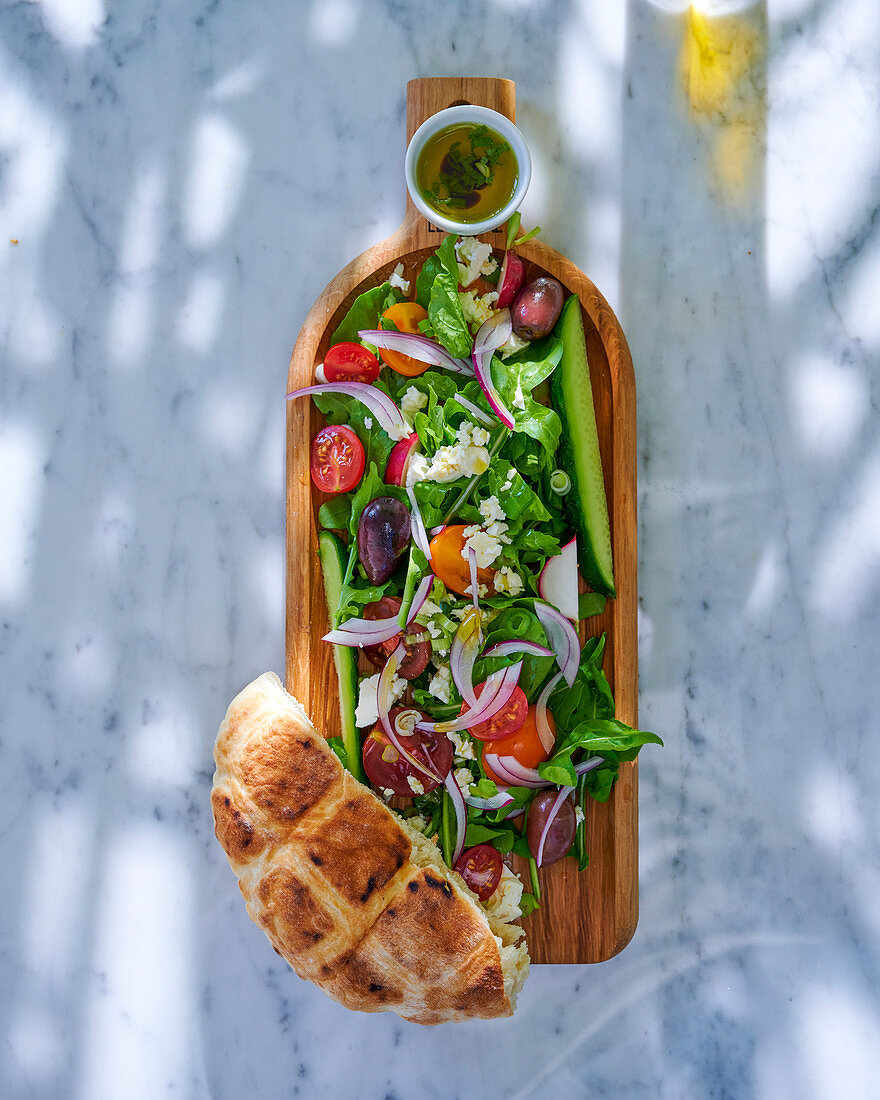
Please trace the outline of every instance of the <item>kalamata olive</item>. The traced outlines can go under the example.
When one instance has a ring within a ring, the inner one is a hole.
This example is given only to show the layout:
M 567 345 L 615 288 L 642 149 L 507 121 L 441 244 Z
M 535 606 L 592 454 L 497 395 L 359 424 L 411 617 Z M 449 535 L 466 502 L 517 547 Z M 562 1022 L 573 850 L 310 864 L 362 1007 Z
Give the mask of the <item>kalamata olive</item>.
M 427 666 L 431 655 L 431 646 L 423 627 L 414 624 L 408 632 L 405 644 L 406 656 L 395 674 L 405 680 L 413 679 L 422 673 Z M 385 596 L 378 601 L 366 605 L 363 615 L 364 619 L 373 620 L 391 617 L 399 612 L 401 601 L 395 597 Z M 374 666 L 382 668 L 401 640 L 402 633 L 385 642 L 363 648 L 363 653 Z
M 518 292 L 511 308 L 511 319 L 514 333 L 522 339 L 533 340 L 546 336 L 552 330 L 558 319 L 562 308 L 564 295 L 561 284 L 553 278 L 541 276 L 529 283 Z
M 542 867 L 554 863 L 566 855 L 572 845 L 576 828 L 576 817 L 572 798 L 570 796 L 564 800 L 547 832 L 543 850 Z M 527 823 L 527 837 L 529 848 L 533 856 L 537 858 L 543 829 L 558 793 L 555 789 L 540 792 L 530 804 Z
M 395 570 L 410 541 L 411 531 L 410 512 L 402 502 L 394 497 L 377 497 L 368 503 L 360 516 L 358 527 L 358 554 L 366 574 L 372 584 L 381 584 L 388 580 Z

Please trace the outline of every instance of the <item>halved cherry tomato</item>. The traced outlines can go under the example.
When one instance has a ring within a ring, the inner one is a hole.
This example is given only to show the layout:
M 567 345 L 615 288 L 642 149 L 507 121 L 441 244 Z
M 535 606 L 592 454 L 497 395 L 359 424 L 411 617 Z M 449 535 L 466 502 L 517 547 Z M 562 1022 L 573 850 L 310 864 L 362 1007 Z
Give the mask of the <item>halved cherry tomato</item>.
M 524 723 L 514 732 L 502 738 L 485 744 L 482 755 L 482 764 L 488 778 L 497 783 L 506 785 L 505 781 L 496 776 L 486 764 L 485 757 L 487 752 L 501 756 L 512 755 L 523 767 L 536 768 L 538 764 L 548 759 L 550 754 L 545 750 L 537 730 L 535 719 L 536 707 L 530 704 Z M 548 710 L 547 717 L 551 729 L 555 734 L 555 726 L 552 715 Z
M 381 370 L 381 364 L 374 354 L 367 348 L 354 342 L 341 342 L 330 347 L 324 359 L 323 367 L 325 377 L 328 383 L 345 382 L 358 382 L 370 384 L 377 379 Z
M 487 742 L 495 742 L 517 731 L 526 720 L 529 705 L 525 693 L 517 685 L 510 698 L 502 709 L 493 717 L 468 728 L 470 732 L 476 739 Z M 469 709 L 467 702 L 462 702 L 459 715 L 464 716 Z M 479 698 L 486 683 L 475 686 L 475 696 Z
M 396 673 L 402 679 L 411 680 L 421 674 L 427 666 L 431 653 L 431 646 L 424 629 L 414 623 L 407 634 L 405 645 L 406 654 Z M 388 641 L 363 647 L 363 653 L 374 666 L 382 668 L 403 637 L 402 631 Z M 380 600 L 366 605 L 362 616 L 368 620 L 389 618 L 400 611 L 401 601 L 395 597 L 383 596 Z
M 401 302 L 392 306 L 383 313 L 384 318 L 393 322 L 399 331 L 414 334 L 420 334 L 418 323 L 428 317 L 427 311 L 415 302 Z M 430 364 L 425 363 L 397 351 L 381 349 L 381 357 L 393 370 L 407 377 L 416 377 L 430 369 Z
M 446 527 L 432 539 L 429 546 L 432 570 L 447 588 L 461 595 L 471 595 L 465 590 L 470 588 L 471 582 L 469 562 L 462 555 L 465 543 L 464 533 L 466 525 L 452 525 Z M 487 568 L 477 568 L 478 584 L 486 584 L 492 592 L 494 588 L 494 571 Z
M 365 453 L 361 441 L 353 430 L 343 425 L 329 425 L 319 431 L 312 442 L 310 456 L 310 474 L 315 485 L 322 491 L 333 494 L 350 490 L 359 483 L 365 467 Z
M 494 894 L 501 880 L 503 865 L 500 853 L 489 844 L 480 844 L 464 851 L 455 864 L 454 870 L 459 873 L 469 888 L 484 902 Z
M 396 795 L 411 796 L 415 793 L 408 781 L 408 776 L 419 782 L 426 793 L 437 788 L 437 782 L 415 768 L 393 745 L 381 725 L 377 724 L 364 741 L 363 752 L 363 763 L 366 774 L 376 788 L 392 790 Z M 391 709 L 389 718 L 402 744 L 412 756 L 444 778 L 451 771 L 453 760 L 453 744 L 445 734 L 413 729 L 412 734 L 404 731 L 413 723 L 405 721 L 398 722 L 403 714 L 420 721 L 425 715 L 413 708 L 396 707 Z

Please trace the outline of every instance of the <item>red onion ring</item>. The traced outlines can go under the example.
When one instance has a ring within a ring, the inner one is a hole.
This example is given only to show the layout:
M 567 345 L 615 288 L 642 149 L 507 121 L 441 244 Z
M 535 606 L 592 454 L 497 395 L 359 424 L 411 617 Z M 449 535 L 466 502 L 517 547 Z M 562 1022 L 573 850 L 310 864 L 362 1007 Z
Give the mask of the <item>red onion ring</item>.
M 367 620 L 363 618 L 353 618 L 348 620 L 340 627 L 327 633 L 322 639 L 331 643 L 355 647 L 378 644 L 391 639 L 402 631 L 397 615 L 375 620 Z M 428 574 L 421 582 L 414 595 L 405 626 L 410 624 L 426 601 L 431 590 L 434 578 L 434 574 Z
M 380 426 L 392 439 L 400 439 L 410 434 L 410 430 L 400 410 L 390 397 L 374 386 L 365 383 L 349 382 L 347 383 L 335 383 L 305 387 L 291 392 L 286 395 L 287 400 L 307 395 L 325 393 L 337 393 L 351 397 L 363 404 L 372 412 Z
M 488 811 L 501 809 L 509 805 L 514 802 L 514 798 L 505 790 L 500 789 L 497 794 L 488 798 L 483 798 L 464 793 L 463 797 L 466 803 L 470 806 L 483 811 Z
M 524 767 L 511 755 L 502 756 L 492 753 L 485 753 L 484 760 L 491 770 L 506 783 L 512 786 L 526 787 L 538 789 L 554 786 L 552 782 L 542 779 L 537 770 Z
M 399 351 L 418 361 L 445 368 L 457 373 L 473 374 L 472 366 L 465 360 L 455 358 L 438 342 L 421 335 L 390 330 L 361 330 L 358 334 L 360 338 L 378 348 Z
M 405 491 L 410 502 L 412 523 L 412 538 L 418 548 L 430 562 L 431 554 L 426 529 L 414 491 L 411 486 L 406 486 Z
M 535 600 L 535 612 L 547 634 L 550 645 L 554 652 L 559 666 L 567 683 L 571 687 L 574 682 L 580 658 L 580 642 L 576 631 L 571 622 L 567 619 L 554 607 L 546 602 Z
M 458 860 L 462 852 L 466 833 L 467 815 L 464 797 L 451 769 L 443 782 L 452 800 L 456 816 L 457 833 L 454 852 L 451 862 L 453 866 Z
M 392 705 L 391 686 L 395 674 L 406 653 L 404 646 L 401 642 L 389 657 L 380 674 L 377 691 L 378 711 L 380 722 L 392 745 L 412 766 L 435 782 L 443 782 L 442 777 L 415 758 L 401 743 L 389 719 L 389 713 Z
M 438 732 L 451 732 L 460 730 L 487 720 L 500 712 L 510 699 L 518 682 L 523 663 L 519 662 L 494 673 L 486 680 L 483 691 L 477 701 L 477 706 L 456 719 L 437 723 L 425 722 L 419 724 L 419 728 L 434 730 Z
M 496 643 L 484 650 L 483 657 L 503 657 L 518 653 L 526 653 L 531 655 L 549 657 L 555 656 L 552 650 L 542 645 L 524 640 L 509 640 L 504 642 Z
M 547 717 L 547 708 L 549 698 L 560 679 L 564 676 L 561 670 L 546 684 L 538 699 L 536 707 L 536 728 L 545 751 L 551 755 L 555 746 L 556 737 L 549 724 Z
M 474 370 L 482 391 L 490 406 L 502 422 L 509 428 L 515 427 L 512 413 L 508 410 L 496 388 L 491 376 L 491 363 L 494 351 L 509 338 L 512 328 L 509 310 L 505 309 L 488 320 L 483 324 L 477 334 L 472 355 Z
M 478 614 L 469 613 L 462 622 L 455 634 L 450 651 L 450 670 L 454 684 L 462 697 L 471 709 L 478 708 L 478 704 L 473 685 L 473 669 L 477 659 L 481 642 L 480 624 Z
M 464 408 L 478 421 L 488 427 L 494 427 L 494 420 L 487 414 L 477 406 L 460 394 L 455 394 L 455 401 Z
M 559 792 L 547 817 L 540 836 L 538 851 L 536 857 L 536 863 L 538 867 L 542 866 L 544 846 L 550 827 L 558 814 L 565 799 L 576 788 L 569 786 L 561 786 Z
M 599 756 L 595 756 L 574 766 L 574 770 L 577 775 L 583 775 L 596 768 L 605 762 L 605 758 Z

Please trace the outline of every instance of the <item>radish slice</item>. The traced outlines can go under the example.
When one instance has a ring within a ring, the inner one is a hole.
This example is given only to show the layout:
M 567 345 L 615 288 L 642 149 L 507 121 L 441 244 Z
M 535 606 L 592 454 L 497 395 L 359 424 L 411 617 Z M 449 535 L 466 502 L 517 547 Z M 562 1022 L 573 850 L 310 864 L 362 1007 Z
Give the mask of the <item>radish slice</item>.
M 491 363 L 493 352 L 509 339 L 512 329 L 509 310 L 505 310 L 485 322 L 477 333 L 472 358 L 477 379 L 490 406 L 502 422 L 509 428 L 514 428 L 513 415 L 507 408 L 494 385 L 491 375 Z
M 391 639 L 402 631 L 397 615 L 375 620 L 368 620 L 361 618 L 348 619 L 340 628 L 328 632 L 322 639 L 337 644 L 352 646 L 362 646 L 378 644 Z M 415 592 L 406 622 L 407 627 L 419 612 L 426 601 L 431 590 L 434 578 L 432 573 L 423 578 Z
M 524 282 L 524 265 L 520 257 L 509 249 L 505 254 L 498 282 L 499 294 L 497 302 L 498 308 L 503 308 L 510 305 Z
M 470 806 L 483 811 L 489 811 L 501 809 L 509 805 L 514 802 L 514 798 L 504 789 L 499 789 L 497 794 L 488 798 L 484 798 L 473 796 L 466 792 L 463 793 L 464 800 Z
M 444 780 L 444 784 L 451 797 L 455 811 L 457 830 L 455 847 L 451 862 L 453 866 L 458 860 L 462 852 L 466 833 L 467 817 L 465 800 L 456 780 L 453 771 L 450 771 Z
M 502 710 L 509 700 L 518 682 L 523 663 L 519 662 L 502 670 L 498 670 L 487 678 L 482 692 L 477 702 L 477 706 L 456 719 L 436 723 L 428 721 L 420 723 L 418 728 L 440 732 L 451 732 L 468 728 L 493 717 Z
M 398 441 L 390 453 L 386 467 L 384 481 L 388 484 L 400 486 L 404 486 L 406 482 L 406 477 L 411 458 L 419 444 L 419 438 L 417 433 L 412 433 L 404 439 Z
M 412 531 L 411 532 L 413 540 L 418 548 L 430 562 L 431 555 L 429 543 L 424 523 L 412 486 L 407 486 L 405 490 L 411 506 Z
M 556 656 L 557 662 L 569 687 L 573 685 L 580 657 L 580 643 L 576 632 L 570 621 L 563 616 L 554 606 L 536 600 L 534 605 L 536 614 L 547 634 L 550 645 Z
M 544 749 L 548 754 L 552 754 L 555 744 L 556 738 L 549 724 L 547 716 L 547 707 L 549 698 L 564 673 L 558 672 L 547 684 L 542 691 L 537 701 L 535 718 L 537 731 Z
M 540 644 L 522 640 L 510 640 L 505 642 L 495 643 L 483 652 L 483 657 L 503 657 L 518 653 L 524 653 L 536 656 L 553 657 L 555 653 L 550 649 Z
M 455 358 L 439 343 L 424 336 L 391 330 L 361 330 L 358 334 L 360 338 L 378 348 L 399 351 L 418 361 L 445 368 L 457 373 L 472 374 L 473 370 L 470 364 L 465 360 Z
M 541 598 L 555 607 L 568 619 L 577 621 L 579 617 L 578 612 L 578 581 L 577 540 L 573 537 L 562 549 L 560 553 L 547 559 L 539 578 L 538 587 Z
M 549 812 L 542 830 L 539 842 L 538 851 L 536 857 L 536 863 L 539 868 L 542 865 L 545 842 L 552 824 L 559 812 L 566 798 L 573 792 L 575 788 L 570 786 L 561 786 L 558 795 Z
M 527 768 L 522 765 L 511 755 L 500 756 L 493 753 L 484 753 L 484 759 L 491 771 L 508 784 L 512 786 L 527 787 L 537 789 L 553 786 L 552 782 L 543 779 L 536 769 Z
M 392 439 L 399 440 L 410 434 L 409 428 L 400 410 L 390 397 L 376 387 L 364 383 L 348 382 L 305 387 L 286 394 L 288 400 L 303 396 L 324 393 L 336 393 L 351 397 L 363 404 L 375 417 L 379 425 Z
M 393 701 L 391 687 L 396 672 L 407 652 L 401 642 L 389 657 L 380 674 L 378 685 L 378 711 L 380 722 L 392 745 L 412 766 L 438 784 L 444 780 L 439 774 L 428 768 L 413 756 L 401 743 L 390 721 L 389 714 Z
M 459 394 L 455 394 L 455 398 L 456 402 L 463 407 L 479 422 L 489 427 L 494 426 L 494 420 L 486 413 L 466 398 Z

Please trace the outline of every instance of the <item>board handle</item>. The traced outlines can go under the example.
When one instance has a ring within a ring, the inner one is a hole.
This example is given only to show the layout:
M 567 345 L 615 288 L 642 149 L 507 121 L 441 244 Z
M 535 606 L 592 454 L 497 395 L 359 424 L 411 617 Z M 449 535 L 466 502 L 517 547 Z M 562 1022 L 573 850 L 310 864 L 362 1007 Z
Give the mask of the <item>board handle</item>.
M 504 78 L 454 77 L 431 77 L 411 79 L 407 85 L 407 145 L 420 125 L 434 114 L 451 106 L 466 104 L 484 106 L 504 115 L 515 123 L 515 81 Z M 412 237 L 412 248 L 438 245 L 444 234 L 429 224 L 416 208 L 407 191 L 405 216 L 401 232 Z M 496 244 L 494 238 L 501 238 L 501 229 L 491 234 L 482 234 Z

